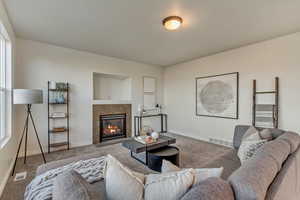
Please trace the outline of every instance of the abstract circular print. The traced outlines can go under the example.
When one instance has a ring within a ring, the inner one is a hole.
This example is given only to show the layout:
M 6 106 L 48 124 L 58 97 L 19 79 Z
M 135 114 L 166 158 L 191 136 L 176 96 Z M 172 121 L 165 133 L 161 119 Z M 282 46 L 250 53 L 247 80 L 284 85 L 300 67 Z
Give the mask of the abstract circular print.
M 222 113 L 228 109 L 234 102 L 234 93 L 233 88 L 229 84 L 219 80 L 215 80 L 217 81 L 211 81 L 209 82 L 204 86 L 199 94 L 199 98 L 201 102 L 201 103 L 206 111 L 212 114 L 217 114 Z

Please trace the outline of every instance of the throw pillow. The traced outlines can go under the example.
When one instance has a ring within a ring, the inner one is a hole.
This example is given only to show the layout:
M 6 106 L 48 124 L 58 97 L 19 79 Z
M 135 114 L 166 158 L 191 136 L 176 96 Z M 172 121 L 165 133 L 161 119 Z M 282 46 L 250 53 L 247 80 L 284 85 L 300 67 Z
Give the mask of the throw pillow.
M 113 156 L 109 155 L 107 157 L 107 163 L 105 175 L 105 184 L 107 199 L 112 200 L 141 200 L 143 199 L 144 187 L 144 175 L 133 171 L 124 166 L 116 159 Z
M 167 200 L 178 200 L 192 187 L 193 183 L 194 176 L 193 171 L 192 169 L 188 169 L 179 171 L 175 172 L 172 172 L 160 174 L 151 174 L 147 176 L 146 177 L 145 190 L 144 199 L 147 200 L 156 200 L 160 199 Z
M 197 168 L 193 170 L 194 175 L 194 179 L 193 183 L 194 185 L 199 183 L 211 177 L 221 177 L 222 173 L 224 168 L 222 167 L 218 168 Z M 162 173 L 170 172 L 175 171 L 180 171 L 181 169 L 169 161 L 165 160 L 163 160 L 162 167 Z
M 228 182 L 220 178 L 209 178 L 204 181 L 196 185 L 190 190 L 185 194 L 181 200 L 234 200 L 234 194 L 230 185 Z
M 55 178 L 53 185 L 53 190 L 52 195 L 53 195 L 52 199 L 55 200 L 89 200 L 94 199 L 87 189 L 89 184 L 86 180 L 81 177 L 82 176 L 75 171 L 73 170 L 61 174 Z
M 262 146 L 268 141 L 266 140 L 243 140 L 241 144 L 238 151 L 238 156 L 242 164 L 247 160 L 253 156 L 261 146 Z
M 270 129 L 262 129 L 264 130 L 260 131 L 259 136 L 260 134 L 261 139 L 265 139 L 269 141 L 273 139 L 272 133 L 271 133 Z
M 242 141 L 247 140 L 260 140 L 261 138 L 259 132 L 255 127 L 252 126 L 248 128 L 248 129 L 245 133 L 242 138 Z
M 170 172 L 180 171 L 182 169 L 180 168 L 171 162 L 167 160 L 164 159 L 162 162 L 161 173 L 165 173 Z

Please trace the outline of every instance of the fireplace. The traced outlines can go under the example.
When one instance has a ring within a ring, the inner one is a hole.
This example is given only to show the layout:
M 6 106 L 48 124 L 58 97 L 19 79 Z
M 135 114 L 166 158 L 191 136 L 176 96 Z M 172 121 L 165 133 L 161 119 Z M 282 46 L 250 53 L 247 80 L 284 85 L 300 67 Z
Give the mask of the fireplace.
M 126 137 L 126 113 L 123 114 L 110 114 L 100 115 L 100 125 L 99 123 L 100 129 L 100 142 L 107 141 L 105 140 L 109 140 Z

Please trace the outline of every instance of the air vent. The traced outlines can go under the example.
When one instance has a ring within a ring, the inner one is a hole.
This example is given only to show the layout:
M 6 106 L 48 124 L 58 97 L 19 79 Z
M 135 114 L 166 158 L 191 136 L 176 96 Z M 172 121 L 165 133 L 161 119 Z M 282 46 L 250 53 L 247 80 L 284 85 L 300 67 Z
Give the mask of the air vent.
M 14 180 L 15 182 L 18 181 L 25 180 L 27 176 L 27 172 L 20 172 L 22 173 L 17 173 L 15 176 Z

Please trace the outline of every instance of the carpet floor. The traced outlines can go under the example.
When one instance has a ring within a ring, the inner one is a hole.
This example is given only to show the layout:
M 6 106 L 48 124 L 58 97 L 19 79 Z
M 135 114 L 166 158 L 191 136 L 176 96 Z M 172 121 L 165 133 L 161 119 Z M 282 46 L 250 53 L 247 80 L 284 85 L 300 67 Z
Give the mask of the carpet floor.
M 180 166 L 186 168 L 190 167 L 197 168 L 204 166 L 232 150 L 231 148 L 213 144 L 198 140 L 182 136 L 172 134 L 171 136 L 176 137 L 177 141 L 175 146 L 177 146 L 180 150 Z M 121 162 L 134 170 L 142 172 L 148 172 L 147 167 L 142 164 L 134 159 L 131 158 L 128 150 L 123 147 L 118 143 L 113 144 L 109 143 L 109 144 L 94 145 L 90 145 L 82 147 L 74 148 L 68 151 L 60 151 L 51 153 L 45 155 L 47 162 L 55 161 L 73 157 L 78 156 L 97 153 L 100 155 L 107 155 L 108 153 L 114 156 L 121 161 Z M 26 179 L 14 182 L 14 177 L 11 176 L 8 181 L 2 195 L 1 200 L 23 200 L 24 192 L 27 184 L 34 178 L 37 167 L 43 163 L 42 159 L 40 155 L 35 155 L 27 158 L 27 162 L 24 166 L 23 162 L 23 158 L 18 159 L 16 171 L 17 173 L 26 171 L 27 175 Z M 220 167 L 219 165 L 214 167 Z

